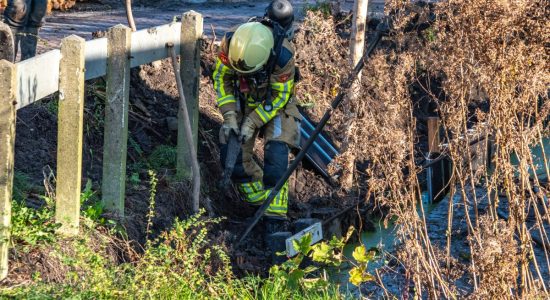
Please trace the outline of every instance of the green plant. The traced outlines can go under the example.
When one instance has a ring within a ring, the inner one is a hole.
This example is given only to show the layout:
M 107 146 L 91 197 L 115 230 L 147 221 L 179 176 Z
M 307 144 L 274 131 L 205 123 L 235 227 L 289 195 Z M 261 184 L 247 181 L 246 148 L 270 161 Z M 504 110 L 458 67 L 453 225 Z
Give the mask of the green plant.
M 436 41 L 437 35 L 437 34 L 434 29 L 435 28 L 429 28 L 423 31 L 423 33 L 424 37 L 427 41 L 431 43 Z
M 106 219 L 101 216 L 104 212 L 104 205 L 97 196 L 96 191 L 93 191 L 93 187 L 92 180 L 88 179 L 84 189 L 81 194 L 80 198 L 82 210 L 82 216 L 90 220 L 92 222 L 88 224 L 93 226 L 93 223 L 97 223 L 103 225 L 107 223 Z
M 141 147 L 135 140 L 131 135 L 128 140 L 129 144 L 130 147 L 140 156 L 144 155 L 143 154 L 143 151 Z
M 52 115 L 57 116 L 59 111 L 59 98 L 57 94 L 55 97 L 55 98 L 44 101 L 43 104 L 45 107 Z
M 13 181 L 12 198 L 19 201 L 25 201 L 27 198 L 29 192 L 31 191 L 32 187 L 29 176 L 28 175 L 24 173 L 19 171 L 15 171 L 13 179 Z
M 51 199 L 44 197 L 46 201 L 46 205 L 39 208 L 32 208 L 28 207 L 22 202 L 15 200 L 12 201 L 12 213 L 11 220 L 12 224 L 11 231 L 11 238 L 14 244 L 20 246 L 25 250 L 29 250 L 30 248 L 43 243 L 48 243 L 55 242 L 56 240 L 55 230 L 60 226 L 54 222 L 54 211 L 53 209 L 54 203 Z
M 322 13 L 324 17 L 329 17 L 331 14 L 331 3 L 328 1 L 316 1 L 316 3 L 314 4 L 306 4 L 304 7 L 304 12 L 310 11 L 314 12 L 318 12 Z
M 150 155 L 148 159 L 149 164 L 151 168 L 155 170 L 159 170 L 164 168 L 171 169 L 175 169 L 177 160 L 177 151 L 175 147 L 166 145 L 161 145 L 156 147 Z
M 148 172 L 150 179 L 149 183 L 150 183 L 149 209 L 147 215 L 146 241 L 149 242 L 149 236 L 151 232 L 151 228 L 153 224 L 153 219 L 155 215 L 155 206 L 156 188 L 158 180 L 156 176 L 156 174 L 153 170 L 149 170 Z
M 138 172 L 131 172 L 131 174 L 129 178 L 128 179 L 129 183 L 134 186 L 139 185 L 141 182 Z
M 175 220 L 171 229 L 162 233 L 158 237 L 146 244 L 144 251 L 134 263 L 118 263 L 109 256 L 112 239 L 107 235 L 98 232 L 92 227 L 83 230 L 80 236 L 65 243 L 63 247 L 53 247 L 51 257 L 64 269 L 63 280 L 52 282 L 46 281 L 47 275 L 35 271 L 32 284 L 3 289 L 0 288 L 0 297 L 35 299 L 57 299 L 61 298 L 84 299 L 283 299 L 343 299 L 336 284 L 319 280 L 317 284 L 307 278 L 299 279 L 300 272 L 296 265 L 288 263 L 281 268 L 278 276 L 274 268 L 269 278 L 249 275 L 241 279 L 234 277 L 230 260 L 222 245 L 214 243 L 210 238 L 209 228 L 216 226 L 222 219 L 204 218 L 204 209 L 199 214 L 191 216 L 185 220 Z M 292 269 L 292 283 L 288 284 L 287 276 L 283 272 L 288 265 L 288 270 Z M 305 272 L 313 275 L 313 268 L 306 268 Z
M 357 286 L 364 282 L 374 280 L 373 276 L 367 272 L 367 266 L 375 257 L 375 252 L 369 251 L 362 245 L 357 246 L 353 252 L 353 259 L 347 258 L 344 254 L 344 248 L 355 230 L 352 226 L 345 237 L 339 238 L 334 237 L 328 242 L 322 242 L 311 246 L 312 235 L 308 234 L 304 236 L 299 240 L 294 240 L 293 245 L 298 253 L 295 257 L 291 258 L 282 264 L 273 266 L 270 270 L 270 278 L 273 282 L 273 288 L 281 290 L 280 292 L 289 291 L 296 291 L 303 294 L 320 293 L 323 295 L 335 295 L 333 290 L 335 282 L 331 277 L 337 277 L 342 273 L 342 269 L 349 269 L 349 282 Z M 303 269 L 301 266 L 305 257 L 311 258 L 319 266 L 309 266 Z

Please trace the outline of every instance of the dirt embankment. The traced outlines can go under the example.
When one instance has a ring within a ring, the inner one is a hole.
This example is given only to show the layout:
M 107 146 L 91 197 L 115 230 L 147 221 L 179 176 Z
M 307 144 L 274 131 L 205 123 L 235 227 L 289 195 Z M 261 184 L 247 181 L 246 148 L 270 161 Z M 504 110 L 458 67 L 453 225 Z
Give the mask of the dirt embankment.
M 189 183 L 174 181 L 178 95 L 173 72 L 168 60 L 133 68 L 131 76 L 126 204 L 124 219 L 120 220 L 126 231 L 129 239 L 135 241 L 136 251 L 146 242 L 147 214 L 154 210 L 153 236 L 170 227 L 175 218 L 186 218 L 189 213 Z M 247 219 L 253 215 L 254 209 L 241 201 L 236 193 L 226 194 L 217 187 L 223 171 L 219 162 L 218 133 L 222 119 L 215 105 L 215 95 L 210 76 L 216 47 L 211 39 L 205 39 L 203 44 L 202 73 L 200 92 L 199 160 L 202 167 L 202 204 L 210 215 L 224 217 L 224 221 L 212 231 L 215 239 L 229 248 L 245 227 Z M 309 15 L 309 21 L 299 30 L 295 41 L 298 49 L 297 60 L 303 79 L 298 85 L 297 99 L 303 106 L 306 113 L 314 120 L 318 120 L 330 102 L 340 81 L 346 70 L 333 67 L 345 64 L 347 49 L 346 39 L 334 36 L 335 27 L 343 38 L 349 34 L 350 20 L 348 16 L 338 16 L 337 21 L 325 20 L 319 15 Z M 33 184 L 42 185 L 45 176 L 55 175 L 57 135 L 57 95 L 18 111 L 16 150 L 16 170 L 29 176 Z M 305 163 L 291 178 L 289 213 L 291 220 L 307 217 L 325 218 L 336 213 L 343 207 L 364 197 L 360 192 L 350 195 L 341 194 L 337 187 L 331 185 Z M 105 101 L 105 79 L 98 79 L 87 83 L 86 90 L 83 160 L 83 183 L 90 181 L 100 197 L 103 150 L 103 120 Z M 265 274 L 270 254 L 265 251 L 262 235 L 263 229 L 260 224 L 252 233 L 244 249 L 230 249 L 237 269 Z M 154 170 L 158 179 L 154 206 L 150 206 L 150 169 Z M 332 131 L 344 116 L 339 111 L 328 128 L 330 135 L 339 143 Z M 263 143 L 259 141 L 256 148 L 259 162 L 263 156 Z M 357 221 L 352 212 L 344 223 L 349 224 Z M 39 203 L 38 195 L 32 194 L 30 202 Z M 321 51 L 318 56 L 307 55 Z M 18 272 L 27 274 L 24 268 Z M 19 259 L 29 261 L 28 257 Z
M 177 142 L 177 91 L 173 72 L 168 60 L 142 66 L 132 70 L 130 97 L 126 203 L 124 219 L 120 220 L 128 235 L 128 239 L 136 241 L 137 250 L 145 243 L 148 212 L 154 209 L 153 236 L 169 228 L 175 218 L 186 218 L 189 214 L 189 183 L 175 181 L 175 146 Z M 217 187 L 223 171 L 219 162 L 218 133 L 222 118 L 215 106 L 215 95 L 210 77 L 214 48 L 210 40 L 205 40 L 203 50 L 203 75 L 200 88 L 199 160 L 202 167 L 202 204 L 210 215 L 224 217 L 224 221 L 212 231 L 216 240 L 230 248 L 235 238 L 243 231 L 247 219 L 253 215 L 254 209 L 241 201 L 236 193 L 226 194 Z M 57 95 L 18 111 L 16 147 L 16 170 L 29 176 L 33 184 L 42 185 L 45 175 L 55 174 L 57 137 Z M 103 143 L 103 120 L 105 101 L 105 82 L 102 78 L 87 83 L 86 90 L 82 183 L 91 181 L 99 196 L 102 173 Z M 306 217 L 326 217 L 338 211 L 347 202 L 337 201 L 336 189 L 306 165 L 300 168 L 291 180 L 291 198 L 289 212 L 291 219 Z M 269 256 L 263 245 L 262 226 L 258 226 L 249 238 L 248 247 L 232 251 L 236 268 L 265 274 Z M 154 170 L 158 179 L 154 207 L 150 207 L 149 169 Z M 259 161 L 263 156 L 263 143 L 259 141 L 256 148 Z M 32 194 L 29 200 L 34 203 L 38 202 L 38 195 Z M 315 119 L 316 109 L 309 114 Z M 28 257 L 20 257 L 20 261 L 32 259 Z M 40 257 L 33 257 L 34 261 L 40 263 Z M 25 267 L 16 272 L 26 273 Z

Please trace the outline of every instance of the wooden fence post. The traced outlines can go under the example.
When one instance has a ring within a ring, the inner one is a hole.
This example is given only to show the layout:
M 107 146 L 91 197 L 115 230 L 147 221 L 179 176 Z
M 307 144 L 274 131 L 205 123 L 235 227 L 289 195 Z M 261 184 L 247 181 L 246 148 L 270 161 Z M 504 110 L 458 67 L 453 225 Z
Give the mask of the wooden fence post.
M 426 177 L 428 197 L 429 202 L 437 202 L 443 199 L 446 195 L 449 189 L 449 183 L 451 179 L 451 169 L 450 160 L 446 159 L 442 159 L 442 160 L 428 167 L 426 171 Z M 441 155 L 440 140 L 440 119 L 437 117 L 427 117 L 428 139 L 428 151 L 426 163 L 429 163 L 432 159 L 436 159 Z
M 428 117 L 427 119 L 428 135 L 428 151 L 431 153 L 440 153 L 439 144 L 440 146 L 440 138 L 439 134 L 440 130 L 439 118 L 437 117 Z
M 17 90 L 16 69 L 15 65 L 5 60 L 1 60 L 0 63 L 0 214 L 1 218 L 0 231 L 0 280 L 6 278 L 8 273 L 8 250 L 10 237 L 11 223 L 11 208 L 14 167 L 14 156 L 15 134 L 16 121 L 15 92 Z
M 108 41 L 107 76 L 107 99 L 105 109 L 104 145 L 103 162 L 102 199 L 105 208 L 122 216 L 124 211 L 126 173 L 127 146 L 128 132 L 128 115 L 130 82 L 131 30 L 127 27 L 122 25 L 118 25 L 110 28 L 107 34 Z
M 187 108 L 192 127 L 194 144 L 198 151 L 198 130 L 199 108 L 200 63 L 200 39 L 203 33 L 203 20 L 202 15 L 194 11 L 190 11 L 183 14 L 182 18 L 181 27 L 180 71 L 183 82 L 184 93 L 187 104 Z M 177 174 L 179 178 L 190 178 L 192 171 L 191 172 L 190 150 L 186 145 L 184 121 L 180 114 L 182 110 L 178 110 L 177 163 Z
M 85 58 L 85 40 L 79 36 L 73 35 L 63 39 L 61 43 L 61 57 L 59 71 L 59 101 L 58 124 L 57 169 L 56 204 L 56 222 L 62 224 L 58 232 L 68 235 L 76 235 L 79 231 L 80 201 L 81 188 L 83 129 Z

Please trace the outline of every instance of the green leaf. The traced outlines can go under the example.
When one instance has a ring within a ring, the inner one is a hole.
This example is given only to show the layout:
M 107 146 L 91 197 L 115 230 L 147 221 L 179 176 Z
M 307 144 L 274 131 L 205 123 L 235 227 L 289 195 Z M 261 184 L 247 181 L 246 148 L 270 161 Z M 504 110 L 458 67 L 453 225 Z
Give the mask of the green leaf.
M 288 282 L 288 286 L 292 289 L 296 289 L 298 286 L 300 280 L 304 277 L 305 273 L 304 271 L 300 269 L 295 269 L 297 270 L 293 270 L 289 275 Z
M 301 253 L 305 255 L 308 255 L 312 248 L 311 247 L 312 237 L 311 233 L 309 233 L 300 238 L 300 240 L 294 240 L 292 241 L 294 249 L 299 253 Z
M 362 265 L 364 266 L 356 267 L 352 268 L 349 272 L 350 277 L 348 281 L 357 286 L 364 282 L 374 280 L 374 276 L 370 274 L 366 273 L 366 266 Z
M 363 282 L 362 279 L 362 271 L 357 267 L 353 267 L 349 272 L 350 277 L 349 280 L 351 283 L 357 286 L 358 286 Z
M 293 247 L 298 253 L 300 250 L 300 244 L 298 240 L 293 239 L 292 241 Z
M 369 261 L 369 257 L 367 254 L 366 248 L 362 245 L 356 247 L 352 254 L 353 258 L 359 263 L 368 263 Z
M 333 248 L 328 245 L 327 243 L 323 242 L 318 244 L 313 247 L 313 251 L 312 260 L 316 262 L 327 263 L 331 261 L 331 253 Z
M 309 273 L 313 272 L 318 270 L 318 268 L 314 266 L 309 266 L 307 267 L 303 270 L 306 274 Z
M 300 252 L 306 255 L 311 251 L 311 247 L 312 237 L 311 233 L 307 233 L 306 235 L 301 238 L 300 243 L 300 249 L 299 247 Z
M 345 245 L 345 241 L 344 243 L 343 238 L 338 238 L 334 235 L 333 234 L 332 238 L 329 243 L 330 245 L 331 246 L 335 248 L 343 248 Z

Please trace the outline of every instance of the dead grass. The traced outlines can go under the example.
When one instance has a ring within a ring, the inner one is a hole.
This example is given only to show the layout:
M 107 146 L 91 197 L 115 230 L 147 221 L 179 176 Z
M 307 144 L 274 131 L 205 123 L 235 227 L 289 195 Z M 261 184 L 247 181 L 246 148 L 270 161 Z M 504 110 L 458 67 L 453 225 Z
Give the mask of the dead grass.
M 420 172 L 415 160 L 416 149 L 421 138 L 417 127 L 425 121 L 414 118 L 415 96 L 411 93 L 413 85 L 420 86 L 442 120 L 450 157 L 453 163 L 452 197 L 460 197 L 466 217 L 468 246 L 472 255 L 467 261 L 467 274 L 473 287 L 470 292 L 471 298 L 520 298 L 548 295 L 548 278 L 543 277 L 538 264 L 550 265 L 550 260 L 534 260 L 532 232 L 537 232 L 545 243 L 550 244 L 543 226 L 549 224 L 547 203 L 542 203 L 532 187 L 542 185 L 536 176 L 532 176 L 526 171 L 534 166 L 530 148 L 540 144 L 543 137 L 549 137 L 548 119 L 549 115 L 548 89 L 550 82 L 547 45 L 550 35 L 548 17 L 550 8 L 547 1 L 507 0 L 458 0 L 441 2 L 430 7 L 419 8 L 405 1 L 396 1 L 387 4 L 387 10 L 393 12 L 395 32 L 373 56 L 363 71 L 361 94 L 355 102 L 343 104 L 353 106 L 354 116 L 335 115 L 338 121 L 354 118 L 351 129 L 331 126 L 336 132 L 351 131 L 355 139 L 349 149 L 336 160 L 334 167 L 346 165 L 346 159 L 354 156 L 357 160 L 370 162 L 364 177 L 357 173 L 358 184 L 368 188 L 378 203 L 390 208 L 389 217 L 397 217 L 399 234 L 404 241 L 407 255 L 403 256 L 403 262 L 419 296 L 433 298 L 456 298 L 457 292 L 452 276 L 448 277 L 451 245 L 464 242 L 449 235 L 446 249 L 438 249 L 430 242 L 424 216 L 416 212 L 420 197 L 420 186 L 414 174 Z M 327 99 L 345 71 L 346 57 L 337 55 L 335 61 L 325 62 L 324 50 L 346 52 L 341 40 L 325 37 L 334 33 L 325 28 L 335 27 L 332 21 L 308 15 L 301 45 L 305 53 L 317 53 L 311 57 L 298 56 L 308 67 L 300 96 L 303 102 L 311 94 Z M 492 176 L 473 167 L 470 145 L 472 130 L 477 130 L 494 149 Z M 408 24 L 426 19 L 430 12 L 438 17 L 428 30 L 404 32 Z M 316 51 L 309 49 L 308 42 L 317 37 L 308 37 L 308 32 L 316 32 L 319 39 L 331 41 Z M 509 217 L 503 219 L 496 210 L 498 206 L 509 206 Z M 439 79 L 442 91 L 435 89 L 426 78 Z M 490 202 L 488 211 L 478 211 L 480 201 Z M 534 211 L 535 225 L 528 225 L 527 212 Z M 518 157 L 519 167 L 510 163 L 513 152 Z M 483 197 L 469 191 L 484 190 Z M 449 221 L 449 233 L 453 229 Z

